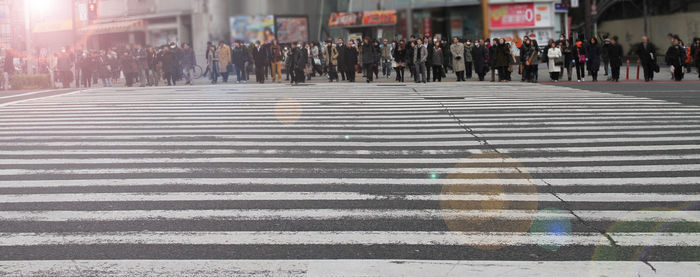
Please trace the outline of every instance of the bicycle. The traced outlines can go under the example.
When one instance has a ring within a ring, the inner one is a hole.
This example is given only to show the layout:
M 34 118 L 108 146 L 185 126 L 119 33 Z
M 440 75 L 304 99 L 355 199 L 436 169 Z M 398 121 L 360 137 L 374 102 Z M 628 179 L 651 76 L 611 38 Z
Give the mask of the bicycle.
M 192 78 L 195 79 L 199 79 L 203 77 L 203 70 L 201 66 L 197 65 L 195 65 L 193 69 L 193 74 Z

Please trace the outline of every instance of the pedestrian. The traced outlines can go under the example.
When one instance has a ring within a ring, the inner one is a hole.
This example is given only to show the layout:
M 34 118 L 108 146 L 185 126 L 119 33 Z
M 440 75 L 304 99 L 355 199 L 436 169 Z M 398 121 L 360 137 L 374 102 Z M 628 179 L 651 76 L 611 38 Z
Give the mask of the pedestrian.
M 698 72 L 698 78 L 700 78 L 700 38 L 695 38 L 693 46 L 694 46 L 693 57 L 696 68 Z
M 433 62 L 432 66 L 433 74 L 433 82 L 440 82 L 442 81 L 443 59 L 443 54 L 441 45 L 441 41 L 436 41 L 434 45 L 433 56 Z
M 395 71 L 396 69 L 396 82 L 405 82 L 405 71 L 407 56 L 407 50 L 406 41 L 402 39 L 399 42 L 397 46 L 394 50 L 393 57 L 394 61 L 396 64 Z
M 370 37 L 365 37 L 360 47 L 361 58 L 360 58 L 364 72 L 364 77 L 366 78 L 366 82 L 369 83 L 373 81 L 373 69 L 375 65 L 376 59 L 376 53 L 375 48 L 370 41 Z
M 611 40 L 607 37 L 604 41 L 603 45 L 601 48 L 601 58 L 604 68 L 605 75 L 608 81 L 612 80 L 612 74 L 610 68 L 610 56 L 609 54 L 611 46 Z
M 175 86 L 180 66 L 178 56 L 177 49 L 177 45 L 172 41 L 169 46 L 164 48 L 164 51 L 162 56 L 163 72 L 166 81 L 168 86 Z M 218 55 L 218 51 L 216 51 Z
M 485 81 L 485 75 L 487 74 L 489 66 L 488 65 L 488 57 L 489 53 L 488 48 L 484 45 L 482 40 L 477 40 L 472 50 L 472 55 L 474 66 L 475 72 L 478 76 L 479 81 Z
M 272 81 L 274 84 L 275 80 L 279 83 L 281 83 L 282 66 L 283 58 L 282 49 L 280 45 L 278 44 L 277 40 L 273 40 L 270 47 L 270 61 L 272 73 Z
M 461 43 L 458 37 L 453 37 L 453 43 L 450 47 L 450 49 L 452 60 L 452 68 L 455 73 L 458 82 L 462 81 L 466 81 L 465 78 L 465 64 L 464 60 L 465 48 L 464 44 Z
M 346 47 L 344 55 L 345 57 L 344 59 L 345 63 L 346 77 L 349 82 L 356 82 L 356 72 L 357 70 L 355 66 L 358 64 L 358 53 L 357 49 L 351 41 L 346 42 Z
M 394 60 L 392 53 L 393 52 L 393 48 L 392 44 L 389 44 L 387 39 L 384 39 L 382 44 L 380 45 L 381 57 L 381 64 L 383 77 L 387 78 L 388 80 L 391 76 L 392 70 L 392 64 Z
M 642 36 L 642 42 L 637 49 L 636 53 L 640 60 L 643 69 L 645 82 L 653 81 L 655 71 L 658 66 L 656 59 L 656 48 L 649 40 L 647 36 Z
M 600 56 L 601 48 L 597 40 L 594 36 L 590 41 L 586 48 L 587 58 L 587 67 L 593 82 L 598 82 L 598 72 L 600 68 L 600 63 L 601 59 Z
M 260 41 L 256 41 L 254 50 L 253 51 L 253 58 L 255 65 L 256 82 L 260 84 L 264 84 L 265 80 L 265 67 L 267 63 L 267 54 L 265 50 Z
M 562 70 L 563 60 L 563 55 L 561 51 L 561 41 L 558 47 L 553 40 L 550 43 L 549 48 L 547 53 L 548 61 L 548 66 L 550 74 L 550 77 L 553 82 L 558 82 L 560 74 Z
M 337 70 L 339 53 L 337 46 L 333 43 L 332 39 L 329 39 L 326 44 L 325 49 L 325 53 L 326 53 L 324 57 L 327 68 L 329 82 L 333 82 L 334 80 L 339 82 L 338 69 Z
M 680 46 L 680 39 L 676 36 L 673 40 L 673 45 L 667 50 L 666 55 L 666 61 L 667 65 L 671 66 L 671 68 L 673 75 L 673 80 L 678 81 L 682 81 L 684 73 L 682 65 L 685 58 L 685 53 L 684 49 Z
M 219 70 L 219 53 L 214 45 L 211 45 L 209 51 L 208 50 L 207 63 L 208 66 L 211 70 L 210 76 L 211 82 L 212 84 L 216 84 L 218 82 Z M 167 51 L 167 48 L 162 51 Z
M 378 80 L 379 78 L 379 70 L 381 66 L 381 59 L 382 61 L 381 54 L 381 47 L 378 40 L 373 40 L 371 44 L 374 49 L 374 60 L 372 68 L 372 72 L 373 72 L 375 77 L 374 80 Z
M 309 82 L 312 78 L 313 73 L 314 75 L 314 64 L 315 64 L 313 55 L 312 51 L 312 44 L 310 43 L 305 43 L 304 45 L 303 52 L 305 52 L 305 55 L 307 59 L 305 65 L 304 74 L 306 78 Z
M 208 59 L 211 50 L 211 46 L 213 46 L 213 43 L 210 41 L 208 41 L 206 47 L 205 60 Z M 207 64 L 206 69 L 202 76 L 206 77 L 207 75 L 211 73 L 211 69 L 209 65 L 210 64 Z
M 510 62 L 511 57 L 510 54 L 510 50 L 508 49 L 504 39 L 495 38 L 493 41 L 491 58 L 494 59 L 494 65 L 498 73 L 498 82 L 507 82 L 509 78 L 508 75 L 508 69 Z
M 57 61 L 57 65 L 58 75 L 63 88 L 70 88 L 73 81 L 74 76 L 72 71 L 73 67 L 73 59 L 67 51 L 68 47 L 62 48 Z M 9 85 L 5 85 L 5 89 L 7 89 Z M 5 65 L 5 71 L 7 66 L 7 62 Z
M 295 49 L 295 45 L 293 42 L 289 47 L 285 47 L 285 57 L 284 59 L 286 75 L 286 81 L 290 81 L 290 83 L 294 83 L 294 69 L 293 62 L 294 58 L 293 56 Z
M 575 59 L 575 64 L 577 76 L 577 81 L 580 82 L 585 82 L 585 64 L 587 59 L 584 46 L 583 45 L 583 41 L 579 40 L 576 44 L 574 51 Z
M 562 50 L 564 58 L 564 66 L 566 69 L 568 80 L 568 81 L 572 81 L 572 77 L 573 69 L 576 63 L 574 55 L 574 49 L 572 46 L 571 41 L 572 40 L 566 39 L 564 40 L 563 41 Z M 563 74 L 563 68 L 561 73 Z
M 532 49 L 533 53 L 533 57 L 532 61 L 529 66 L 529 71 L 532 76 L 532 81 L 533 83 L 537 83 L 539 79 L 539 66 L 540 48 L 539 48 L 537 40 L 531 40 Z
M 149 72 L 148 81 L 149 79 L 148 86 L 158 86 L 161 78 L 160 69 L 158 61 L 158 54 L 157 50 L 153 47 L 149 47 L 147 50 L 148 56 L 148 62 Z
M 86 88 L 91 87 L 92 82 L 91 80 L 94 69 L 94 60 L 91 54 L 88 50 L 84 50 L 81 54 L 80 64 L 81 80 L 81 85 Z
M 196 64 L 195 55 L 193 50 L 187 42 L 182 45 L 182 50 L 183 50 L 181 59 L 180 64 L 184 71 L 185 85 L 192 85 L 192 80 L 194 72 L 194 68 Z
M 126 80 L 125 86 L 132 87 L 136 78 L 138 74 L 138 67 L 134 58 L 130 50 L 125 50 L 120 58 L 120 63 L 123 74 Z
M 473 74 L 472 75 L 473 69 L 473 62 L 472 51 L 473 45 L 471 39 L 467 39 L 467 40 L 464 45 L 464 62 L 465 76 L 462 81 L 466 81 L 466 79 L 471 79 Z
M 219 68 L 218 69 L 219 73 L 221 76 L 224 83 L 228 83 L 229 75 L 232 71 L 232 64 L 231 49 L 224 41 L 220 41 L 217 49 L 216 50 L 219 58 L 218 63 Z
M 438 39 L 431 39 L 427 34 L 424 38 L 423 43 L 423 47 L 426 49 L 427 53 L 427 58 L 425 63 L 426 71 L 426 82 L 430 82 L 431 80 L 432 67 L 433 63 L 433 56 L 435 41 Z
M 103 87 L 112 87 L 111 70 L 108 58 L 106 52 L 102 49 L 97 57 L 98 73 L 99 77 L 102 81 Z
M 618 44 L 618 39 L 616 36 L 611 39 L 611 45 L 609 53 L 610 57 L 611 70 L 612 76 L 612 81 L 619 82 L 620 76 L 620 67 L 622 66 L 624 53 L 622 46 Z
M 138 75 L 139 83 L 140 87 L 144 87 L 147 85 L 148 67 L 148 55 L 146 49 L 142 48 L 141 44 L 136 44 L 134 48 L 134 58 L 136 59 L 138 70 Z
M 413 58 L 414 56 L 416 46 L 415 37 L 416 36 L 412 36 L 413 41 L 411 41 L 407 44 L 406 53 L 406 64 L 409 70 L 410 77 L 415 79 L 415 66 Z
M 236 83 L 238 84 L 247 82 L 245 75 L 246 66 L 250 59 L 248 52 L 243 42 L 239 41 L 234 41 L 234 47 L 232 56 L 232 60 L 234 72 L 236 76 Z M 287 66 L 288 72 L 290 67 L 291 66 Z
M 309 57 L 309 52 L 307 48 L 308 44 L 304 48 L 301 43 L 297 43 L 297 50 L 294 54 L 295 79 L 294 83 L 296 84 L 300 83 L 304 83 L 306 78 L 305 73 L 308 67 L 307 66 Z
M 414 55 L 413 60 L 416 71 L 414 77 L 416 83 L 427 83 L 427 62 L 429 53 L 427 49 L 426 49 L 428 44 L 424 44 L 422 40 L 418 38 L 416 46 L 414 50 Z

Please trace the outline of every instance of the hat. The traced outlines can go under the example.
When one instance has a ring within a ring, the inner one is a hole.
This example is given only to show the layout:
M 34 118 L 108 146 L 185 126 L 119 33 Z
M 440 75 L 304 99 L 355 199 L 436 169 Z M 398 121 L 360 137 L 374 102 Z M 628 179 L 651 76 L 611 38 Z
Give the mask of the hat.
M 612 41 L 608 38 L 607 38 L 603 41 L 607 43 L 611 42 Z

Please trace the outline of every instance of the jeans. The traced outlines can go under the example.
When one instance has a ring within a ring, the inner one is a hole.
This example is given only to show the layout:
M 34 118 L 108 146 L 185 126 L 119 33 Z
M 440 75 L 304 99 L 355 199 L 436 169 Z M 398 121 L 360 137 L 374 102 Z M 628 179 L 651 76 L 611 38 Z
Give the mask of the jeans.
M 194 68 L 192 67 L 186 67 L 188 68 L 184 68 L 184 73 L 183 77 L 184 77 L 186 84 L 191 84 L 193 73 L 194 75 Z
M 374 66 L 372 63 L 368 63 L 363 65 L 363 69 L 365 74 L 365 79 L 366 77 L 368 82 L 372 82 L 373 80 L 373 74 Z
M 216 84 L 218 81 L 219 70 L 218 69 L 218 62 L 213 62 L 211 66 L 211 82 L 212 84 Z
M 382 72 L 384 77 L 385 75 L 388 79 L 391 75 L 391 71 L 392 71 L 391 65 L 393 63 L 389 60 L 384 60 L 382 64 Z
M 244 65 L 236 65 L 234 66 L 234 70 L 237 80 L 237 82 L 244 82 L 245 80 L 245 72 Z
M 425 83 L 427 81 L 426 76 L 427 74 L 426 65 L 424 62 L 420 62 L 420 63 L 415 64 L 416 70 L 415 78 L 416 82 L 421 82 Z

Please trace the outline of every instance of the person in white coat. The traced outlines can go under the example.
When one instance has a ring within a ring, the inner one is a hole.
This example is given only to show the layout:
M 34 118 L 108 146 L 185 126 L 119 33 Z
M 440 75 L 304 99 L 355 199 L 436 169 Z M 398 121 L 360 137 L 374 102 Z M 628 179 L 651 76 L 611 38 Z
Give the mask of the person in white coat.
M 547 54 L 548 58 L 550 77 L 553 82 L 558 82 L 560 76 L 563 63 L 561 45 L 556 45 L 556 42 L 551 42 L 550 47 Z

